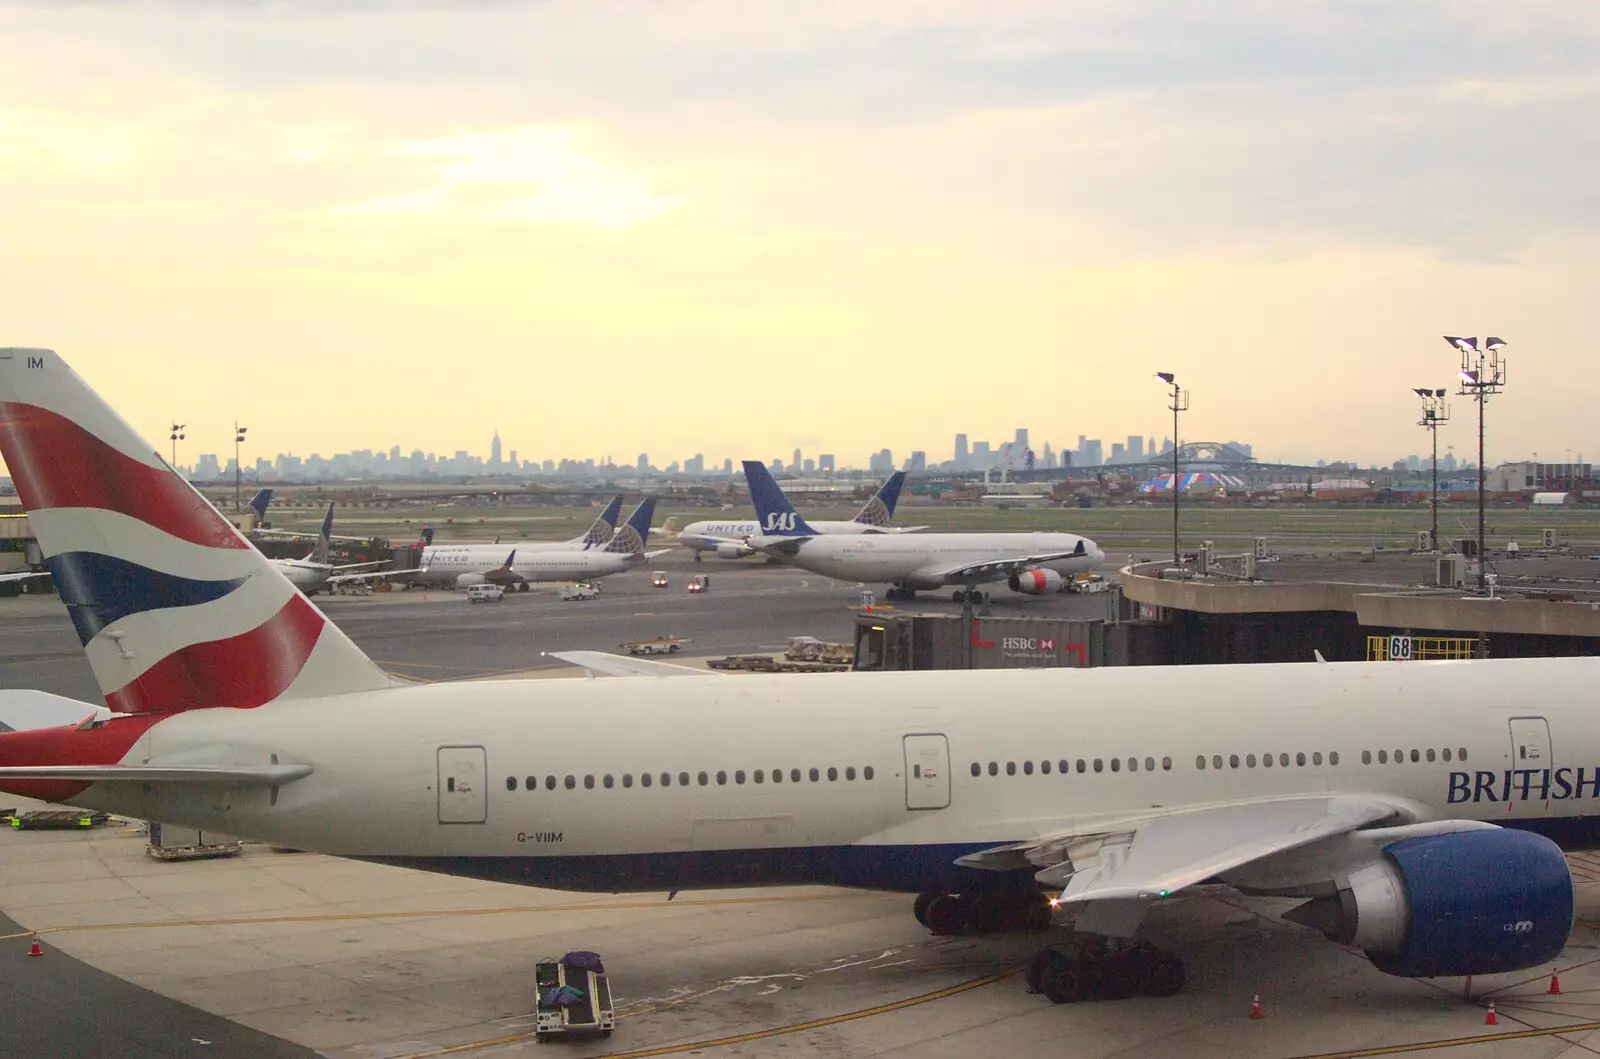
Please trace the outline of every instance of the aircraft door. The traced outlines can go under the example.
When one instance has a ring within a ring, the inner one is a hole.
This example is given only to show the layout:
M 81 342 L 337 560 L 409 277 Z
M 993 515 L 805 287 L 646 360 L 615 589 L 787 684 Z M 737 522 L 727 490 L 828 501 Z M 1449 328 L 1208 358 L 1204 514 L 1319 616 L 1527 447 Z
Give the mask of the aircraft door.
M 903 737 L 906 773 L 906 806 L 913 810 L 942 809 L 950 804 L 951 785 L 948 742 L 944 734 L 916 734 Z
M 1541 717 L 1521 717 L 1509 719 L 1512 757 L 1513 782 L 1507 809 L 1514 813 L 1518 804 L 1542 803 L 1548 808 L 1548 797 L 1540 798 L 1538 793 L 1542 786 L 1547 796 L 1550 771 L 1553 767 L 1553 749 L 1547 721 Z M 1523 791 L 1529 792 L 1526 798 L 1518 798 Z M 1530 780 L 1525 788 L 1522 782 L 1525 779 Z M 1533 774 L 1519 776 L 1519 772 Z
M 438 819 L 441 824 L 480 824 L 486 821 L 488 787 L 485 750 L 481 747 L 440 747 L 437 752 L 438 784 Z

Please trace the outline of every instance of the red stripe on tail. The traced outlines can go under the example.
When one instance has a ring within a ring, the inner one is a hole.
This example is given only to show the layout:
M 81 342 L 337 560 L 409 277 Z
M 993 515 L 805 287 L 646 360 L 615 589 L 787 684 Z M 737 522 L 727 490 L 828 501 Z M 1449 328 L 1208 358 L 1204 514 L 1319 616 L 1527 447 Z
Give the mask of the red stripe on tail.
M 249 548 L 222 517 L 171 470 L 154 468 L 122 453 L 67 418 L 35 405 L 0 402 L 0 447 L 23 502 L 30 511 L 52 508 L 103 508 L 143 521 L 183 540 L 206 546 L 239 549 Z
M 112 718 L 102 725 L 80 731 L 74 725 L 0 733 L 0 766 L 112 765 L 120 763 L 145 732 L 165 718 L 150 713 L 142 717 Z M 89 784 L 76 780 L 44 779 L 2 779 L 0 789 L 12 794 L 48 802 L 62 802 L 82 792 Z
M 181 649 L 161 660 L 132 682 L 106 696 L 108 708 L 120 713 L 174 712 L 210 707 L 253 708 L 277 698 L 299 675 L 315 647 L 326 619 L 298 592 L 276 615 L 255 629 L 227 639 L 198 643 Z

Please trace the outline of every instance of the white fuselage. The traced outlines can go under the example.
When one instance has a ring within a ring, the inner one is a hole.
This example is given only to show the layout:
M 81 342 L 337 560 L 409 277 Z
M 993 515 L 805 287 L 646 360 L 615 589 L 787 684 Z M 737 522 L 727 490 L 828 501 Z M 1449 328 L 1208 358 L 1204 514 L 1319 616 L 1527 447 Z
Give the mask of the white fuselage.
M 289 581 L 302 591 L 309 594 L 324 588 L 336 569 L 330 564 L 320 563 L 307 559 L 270 559 L 269 561 L 280 570 Z
M 968 582 L 966 577 L 947 577 L 942 572 L 951 568 L 1029 555 L 1072 552 L 1081 540 L 1085 554 L 1037 563 L 1037 567 L 1067 575 L 1092 568 L 1104 559 L 1098 547 L 1085 538 L 1065 533 L 920 533 L 850 537 L 793 538 L 799 544 L 791 556 L 786 548 L 776 554 L 804 569 L 843 580 L 899 584 L 910 588 L 929 589 Z M 1007 579 L 1007 572 L 983 573 L 972 579 L 978 584 Z M 762 542 L 773 542 L 778 538 L 766 537 Z
M 623 572 L 640 564 L 644 557 L 622 552 L 607 552 L 602 549 L 571 548 L 524 551 L 521 544 L 515 546 L 515 554 L 507 580 L 514 581 L 539 582 L 592 579 Z M 494 546 L 494 552 L 478 554 L 479 545 L 469 550 L 453 546 L 425 551 L 423 561 L 412 581 L 424 584 L 455 584 L 464 575 L 488 576 L 504 567 L 506 558 L 514 549 L 510 546 Z
M 738 546 L 741 555 L 754 554 L 755 550 L 744 544 L 747 538 L 760 535 L 763 530 L 757 521 L 726 521 L 704 520 L 687 525 L 677 536 L 677 543 L 696 552 L 712 551 L 729 546 Z M 819 534 L 832 535 L 882 535 L 900 532 L 892 528 L 851 521 L 820 520 L 807 523 Z
M 1540 830 L 1573 849 L 1594 844 L 1600 810 L 1600 720 L 1591 703 L 1600 659 L 1554 658 L 1473 662 L 1296 664 L 854 674 L 813 682 L 782 676 L 445 683 L 274 704 L 255 710 L 199 710 L 171 716 L 150 728 L 124 757 L 127 762 L 310 764 L 313 774 L 273 791 L 169 787 L 164 794 L 91 787 L 72 802 L 332 854 L 377 858 L 445 872 L 570 888 L 617 891 L 780 882 L 813 882 L 916 891 L 961 885 L 956 855 L 1140 811 L 1298 794 L 1353 793 L 1384 797 L 1408 820 L 1473 819 Z

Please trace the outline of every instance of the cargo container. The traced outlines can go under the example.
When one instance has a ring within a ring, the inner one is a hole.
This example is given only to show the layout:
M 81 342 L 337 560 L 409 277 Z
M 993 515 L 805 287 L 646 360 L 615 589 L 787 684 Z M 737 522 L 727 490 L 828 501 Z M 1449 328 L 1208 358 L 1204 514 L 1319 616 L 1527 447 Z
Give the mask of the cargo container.
M 863 614 L 857 616 L 855 669 L 864 670 L 921 670 L 974 668 L 981 669 L 1102 666 L 1107 663 L 1107 626 L 1104 621 L 1003 617 L 983 617 L 942 614 Z

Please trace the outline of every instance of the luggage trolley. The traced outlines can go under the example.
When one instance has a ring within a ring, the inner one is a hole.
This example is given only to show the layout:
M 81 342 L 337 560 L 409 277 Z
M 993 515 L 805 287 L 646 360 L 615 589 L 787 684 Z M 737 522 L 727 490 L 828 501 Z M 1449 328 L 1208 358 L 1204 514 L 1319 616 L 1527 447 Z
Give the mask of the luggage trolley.
M 542 1042 L 557 1034 L 579 1031 L 595 1032 L 608 1037 L 614 1029 L 615 1017 L 609 983 L 599 956 L 592 952 L 579 951 L 566 953 L 559 961 L 545 957 L 536 963 L 535 1028 L 537 1041 Z

